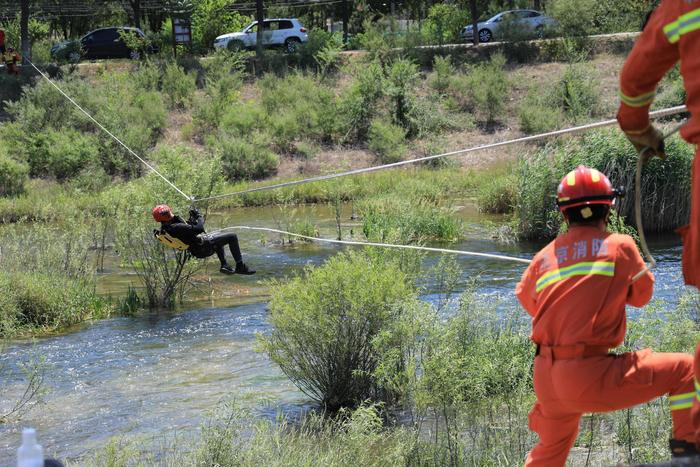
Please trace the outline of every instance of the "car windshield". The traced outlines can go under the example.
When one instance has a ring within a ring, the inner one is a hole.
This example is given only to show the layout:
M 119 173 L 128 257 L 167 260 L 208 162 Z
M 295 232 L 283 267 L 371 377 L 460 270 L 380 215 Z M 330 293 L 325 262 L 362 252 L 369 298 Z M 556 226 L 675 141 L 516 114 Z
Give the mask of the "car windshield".
M 487 20 L 486 22 L 495 22 L 499 21 L 499 20 L 503 15 L 502 13 L 494 16 Z
M 250 24 L 245 28 L 244 28 L 243 32 L 248 32 L 252 30 L 255 30 L 255 28 L 257 24 L 257 22 L 254 22 Z

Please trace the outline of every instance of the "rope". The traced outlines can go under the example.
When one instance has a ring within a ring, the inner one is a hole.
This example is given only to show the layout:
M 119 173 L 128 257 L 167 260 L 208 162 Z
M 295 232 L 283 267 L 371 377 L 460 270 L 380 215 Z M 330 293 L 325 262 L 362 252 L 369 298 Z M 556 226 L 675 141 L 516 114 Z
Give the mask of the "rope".
M 180 194 L 188 200 L 192 200 L 193 198 L 187 195 L 145 160 L 137 154 L 117 137 L 106 128 L 90 114 L 77 103 L 57 85 L 32 62 L 26 57 L 27 62 L 62 95 L 101 129 L 111 137 L 132 155 L 136 158 L 148 168 L 155 173 Z
M 333 174 L 318 176 L 310 178 L 253 188 L 191 200 L 195 203 L 250 193 L 293 186 L 371 172 L 442 158 L 522 143 L 537 141 L 563 135 L 579 133 L 593 129 L 617 125 L 617 119 L 611 119 L 603 121 L 562 130 L 555 131 L 488 144 L 460 150 L 377 166 L 359 169 Z M 650 118 L 659 118 L 684 112 L 688 109 L 683 105 L 655 111 L 650 113 Z
M 244 230 L 263 231 L 291 236 L 317 242 L 346 245 L 367 246 L 425 251 L 460 255 L 481 257 L 499 260 L 523 263 L 528 265 L 532 261 L 528 259 L 495 254 L 456 250 L 410 245 L 405 245 L 381 243 L 326 239 L 328 238 L 313 237 L 271 228 L 243 226 L 233 226 L 220 229 L 209 234 L 237 229 Z
M 641 150 L 639 154 L 637 164 L 635 176 L 635 215 L 638 235 L 639 235 L 641 249 L 648 262 L 647 267 L 642 270 L 632 278 L 632 284 L 640 279 L 645 273 L 649 272 L 656 267 L 656 261 L 651 253 L 646 240 L 643 225 L 641 204 L 642 202 L 642 170 L 645 163 L 645 155 L 652 147 L 646 147 Z M 688 121 L 684 121 L 667 133 L 663 135 L 662 140 L 664 141 L 669 137 L 679 131 Z

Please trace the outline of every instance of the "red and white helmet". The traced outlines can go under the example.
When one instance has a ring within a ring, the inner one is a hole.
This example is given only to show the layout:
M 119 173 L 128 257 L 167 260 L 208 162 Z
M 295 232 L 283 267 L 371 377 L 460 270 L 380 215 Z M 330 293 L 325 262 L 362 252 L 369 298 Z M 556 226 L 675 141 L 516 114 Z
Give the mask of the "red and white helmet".
M 602 173 L 595 169 L 580 165 L 574 170 L 570 172 L 563 178 L 558 186 L 557 193 L 557 205 L 562 212 L 573 207 L 598 204 L 603 205 L 612 205 L 615 198 L 622 193 L 614 189 L 608 178 Z
M 160 204 L 153 208 L 152 213 L 153 217 L 156 222 L 167 222 L 171 220 L 174 216 L 173 212 L 169 206 L 164 204 Z

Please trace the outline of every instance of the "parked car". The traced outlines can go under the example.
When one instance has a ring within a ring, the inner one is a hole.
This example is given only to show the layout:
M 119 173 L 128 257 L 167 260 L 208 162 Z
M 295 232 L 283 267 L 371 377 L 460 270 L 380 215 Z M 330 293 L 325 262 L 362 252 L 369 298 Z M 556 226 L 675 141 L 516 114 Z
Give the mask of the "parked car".
M 513 29 L 515 29 L 527 35 L 532 35 L 536 37 L 543 37 L 547 29 L 557 25 L 556 20 L 543 14 L 544 13 L 533 10 L 510 10 L 498 14 L 487 20 L 477 24 L 479 37 L 479 42 L 486 43 L 502 37 Z M 460 39 L 468 41 L 473 40 L 473 25 L 467 25 L 460 32 Z M 505 26 L 509 30 L 504 30 Z
M 264 47 L 283 47 L 287 52 L 292 53 L 296 51 L 299 45 L 308 41 L 307 31 L 297 18 L 277 18 L 275 19 L 265 19 L 263 22 L 263 35 L 262 39 Z M 257 28 L 258 24 L 256 20 L 240 32 L 230 33 L 218 36 L 214 43 L 214 48 L 225 49 L 235 51 L 247 49 L 254 49 L 256 45 Z
M 88 33 L 78 40 L 65 41 L 54 45 L 51 49 L 51 57 L 57 60 L 68 60 L 76 62 L 82 57 L 88 59 L 113 58 L 138 58 L 139 52 L 128 47 L 122 39 L 120 35 L 120 31 L 130 32 L 135 34 L 142 39 L 146 40 L 146 35 L 141 29 L 130 27 L 108 27 L 95 30 Z M 157 52 L 153 46 L 149 46 L 146 52 L 151 53 Z

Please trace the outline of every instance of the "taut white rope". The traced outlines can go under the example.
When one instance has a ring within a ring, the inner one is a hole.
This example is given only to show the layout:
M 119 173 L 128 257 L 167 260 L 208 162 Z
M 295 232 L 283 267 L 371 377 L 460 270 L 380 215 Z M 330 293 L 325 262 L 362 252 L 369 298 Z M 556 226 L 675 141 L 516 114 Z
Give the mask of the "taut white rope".
M 210 234 L 230 230 L 245 230 L 262 231 L 287 235 L 312 241 L 345 245 L 366 246 L 416 250 L 469 256 L 473 256 L 528 264 L 532 261 L 528 259 L 502 255 L 485 253 L 419 246 L 415 245 L 406 245 L 368 242 L 342 240 L 338 240 L 308 236 L 271 228 L 243 226 L 233 226 L 220 229 Z
M 194 203 L 250 193 L 269 190 L 327 180 L 353 175 L 372 172 L 441 158 L 522 143 L 537 141 L 553 137 L 584 132 L 593 129 L 616 125 L 616 118 L 595 123 L 529 136 L 474 147 L 455 151 L 377 166 L 333 174 L 319 176 L 306 179 L 253 188 L 191 200 Z M 684 112 L 688 109 L 684 105 L 656 111 L 650 113 L 650 118 L 658 118 Z

